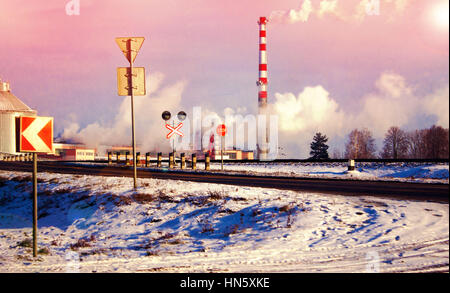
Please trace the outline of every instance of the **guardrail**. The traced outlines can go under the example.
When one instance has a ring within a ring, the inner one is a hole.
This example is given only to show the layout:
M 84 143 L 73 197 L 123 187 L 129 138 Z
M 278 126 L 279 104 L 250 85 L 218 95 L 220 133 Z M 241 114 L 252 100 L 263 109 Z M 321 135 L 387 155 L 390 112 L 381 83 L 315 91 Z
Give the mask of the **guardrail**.
M 240 164 L 244 163 L 251 164 L 258 164 L 263 163 L 267 164 L 288 163 L 348 163 L 348 159 L 334 159 L 322 160 L 300 159 L 278 159 L 270 161 L 258 160 L 231 160 L 223 159 L 224 163 L 231 164 L 235 163 Z M 357 163 L 449 163 L 449 159 L 355 159 L 354 161 Z M 58 162 L 75 163 L 75 162 L 98 163 L 108 163 L 108 160 L 102 159 L 97 160 L 76 161 L 72 160 L 58 160 Z M 114 163 L 120 163 L 124 164 L 127 162 L 124 160 L 120 160 L 118 161 L 114 159 L 111 161 Z M 219 163 L 222 161 L 219 159 L 210 159 L 210 163 Z M 169 159 L 161 159 L 161 163 L 169 163 Z M 156 159 L 150 159 L 149 162 L 152 163 L 156 163 L 159 161 Z M 205 159 L 197 159 L 196 162 L 198 163 L 205 162 Z M 190 163 L 193 161 L 186 157 L 185 162 Z M 140 160 L 142 165 L 146 160 L 141 157 Z M 175 162 L 179 162 L 182 160 L 179 158 L 174 158 Z M 130 158 L 129 163 L 133 162 Z
M 32 161 L 32 154 L 30 153 L 25 153 L 23 154 L 16 154 L 18 155 L 10 154 L 0 154 L 0 161 Z

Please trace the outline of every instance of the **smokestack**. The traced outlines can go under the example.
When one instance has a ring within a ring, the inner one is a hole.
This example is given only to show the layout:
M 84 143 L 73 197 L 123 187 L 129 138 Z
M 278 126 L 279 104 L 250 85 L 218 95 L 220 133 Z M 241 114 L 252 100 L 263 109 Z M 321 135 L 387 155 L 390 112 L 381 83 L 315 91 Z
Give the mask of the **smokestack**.
M 258 114 L 266 116 L 266 126 L 258 126 L 258 138 L 257 155 L 258 159 L 266 159 L 267 155 L 268 147 L 268 129 L 267 125 L 268 121 L 267 112 L 267 87 L 268 83 L 267 64 L 266 31 L 266 27 L 268 20 L 266 17 L 260 17 L 258 22 L 259 26 L 259 77 L 257 82 L 258 90 Z
M 258 97 L 258 102 L 260 110 L 266 107 L 267 103 L 267 86 L 268 82 L 267 67 L 266 41 L 266 27 L 267 21 L 266 17 L 260 17 L 260 20 L 258 21 L 259 27 L 259 78 L 257 82 L 259 88 Z

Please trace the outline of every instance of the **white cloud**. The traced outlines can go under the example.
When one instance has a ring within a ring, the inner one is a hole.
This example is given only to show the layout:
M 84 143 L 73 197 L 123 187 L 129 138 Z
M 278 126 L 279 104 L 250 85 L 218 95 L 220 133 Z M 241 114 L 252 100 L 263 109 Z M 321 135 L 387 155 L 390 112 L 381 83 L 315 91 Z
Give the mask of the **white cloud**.
M 382 139 L 390 126 L 397 126 L 407 129 L 418 127 L 430 127 L 433 122 L 444 127 L 449 127 L 449 89 L 448 84 L 427 96 L 421 97 L 414 93 L 414 87 L 408 84 L 403 76 L 390 72 L 382 73 L 375 83 L 376 91 L 364 95 L 360 98 L 362 106 L 359 112 L 353 113 L 346 113 L 323 86 L 307 87 L 296 97 L 293 93 L 275 94 L 275 101 L 272 106 L 274 111 L 279 117 L 279 123 L 280 145 L 290 145 L 288 152 L 292 155 L 300 152 L 302 157 L 308 157 L 309 145 L 315 132 L 322 132 L 330 138 L 330 145 L 345 138 L 352 129 L 366 127 L 371 130 L 375 138 Z M 426 121 L 432 121 L 430 125 L 422 125 L 416 121 L 419 116 L 426 116 L 430 118 Z
M 338 0 L 322 0 L 319 4 L 318 10 L 314 8 L 311 0 L 304 0 L 301 5 L 299 9 L 291 9 L 287 11 L 278 10 L 274 11 L 270 14 L 269 19 L 271 22 L 288 23 L 307 22 L 312 15 L 316 15 L 321 18 L 328 14 L 333 14 L 338 16 L 337 7 L 338 9 Z
M 181 110 L 180 104 L 182 94 L 185 88 L 186 82 L 182 81 L 166 86 L 161 86 L 165 76 L 161 73 L 156 72 L 152 74 L 147 78 L 148 92 L 147 96 L 136 96 L 134 99 L 135 104 L 136 140 L 143 150 L 170 148 L 169 144 L 165 138 L 166 131 L 161 115 L 162 111 L 169 110 L 174 114 Z M 92 123 L 81 129 L 79 125 L 76 121 L 69 122 L 62 135 L 62 139 L 70 139 L 84 143 L 89 146 L 94 147 L 101 145 L 131 145 L 131 104 L 130 97 L 125 97 L 119 107 L 118 113 L 111 124 L 96 122 Z
M 317 13 L 320 18 L 324 17 L 324 15 L 329 14 L 337 14 L 338 0 L 331 0 L 329 1 L 325 0 L 320 2 L 319 7 L 318 13 Z
M 449 86 L 447 86 L 439 89 L 430 95 L 424 98 L 424 109 L 429 113 L 436 116 L 437 120 L 437 124 L 447 128 L 449 127 Z
M 326 89 L 321 85 L 305 87 L 298 95 L 291 93 L 275 93 L 275 102 L 269 105 L 272 114 L 278 115 L 279 135 L 279 144 L 288 157 L 309 157 L 309 144 L 316 132 L 321 132 L 329 137 L 330 149 L 341 149 L 349 132 L 355 128 L 369 128 L 377 139 L 381 139 L 389 127 L 394 125 L 407 129 L 430 127 L 433 123 L 449 128 L 449 88 L 447 84 L 428 95 L 418 96 L 413 87 L 400 75 L 390 72 L 384 72 L 375 82 L 375 91 L 355 97 L 355 101 L 360 100 L 361 107 L 358 112 L 346 112 Z M 143 151 L 157 150 L 162 151 L 170 151 L 170 145 L 165 137 L 167 131 L 161 118 L 161 113 L 165 110 L 169 110 L 175 115 L 181 108 L 181 98 L 187 82 L 181 81 L 168 85 L 163 85 L 164 75 L 160 73 L 154 73 L 147 79 L 149 93 L 146 97 L 135 97 L 135 108 L 137 140 Z M 111 145 L 130 145 L 131 137 L 130 98 L 126 97 L 121 104 L 118 113 L 111 124 L 96 122 L 81 129 L 74 116 L 70 117 L 61 137 L 82 142 L 94 147 L 102 144 Z M 223 118 L 232 119 L 238 114 L 245 117 L 246 108 L 225 108 L 221 114 L 202 108 L 202 117 L 205 129 L 203 142 L 207 145 L 210 133 L 215 132 L 215 127 L 209 125 L 215 120 L 223 122 Z M 418 117 L 427 116 L 426 122 L 417 122 Z M 239 133 L 244 130 L 235 130 Z
M 300 21 L 305 23 L 308 19 L 313 10 L 312 4 L 310 0 L 304 0 L 303 4 L 302 4 L 300 9 L 298 10 L 293 9 L 289 10 L 288 14 L 289 18 L 289 22 L 294 23 Z

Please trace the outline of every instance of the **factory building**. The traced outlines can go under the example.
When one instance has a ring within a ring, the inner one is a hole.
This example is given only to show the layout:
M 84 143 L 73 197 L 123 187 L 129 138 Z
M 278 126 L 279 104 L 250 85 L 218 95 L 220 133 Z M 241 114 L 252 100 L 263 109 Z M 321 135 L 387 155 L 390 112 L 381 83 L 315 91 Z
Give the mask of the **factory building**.
M 48 156 L 49 159 L 65 160 L 72 161 L 84 161 L 95 160 L 96 149 L 91 148 L 87 148 L 85 145 L 81 144 L 56 143 L 53 144 L 54 152 L 53 156 Z
M 4 82 L 0 79 L 0 154 L 18 154 L 16 151 L 16 117 L 27 115 L 28 116 L 36 116 L 37 112 L 26 105 L 21 100 L 11 93 L 10 83 Z

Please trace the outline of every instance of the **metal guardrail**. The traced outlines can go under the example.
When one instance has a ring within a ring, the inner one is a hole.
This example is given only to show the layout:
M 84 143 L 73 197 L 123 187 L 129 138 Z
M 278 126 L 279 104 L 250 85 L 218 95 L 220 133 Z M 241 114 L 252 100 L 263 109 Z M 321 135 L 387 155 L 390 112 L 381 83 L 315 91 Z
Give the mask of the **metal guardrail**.
M 0 161 L 32 161 L 32 155 L 31 153 L 27 154 L 21 154 L 17 155 L 9 154 L 0 154 Z
M 224 163 L 228 163 L 231 164 L 235 163 L 240 164 L 244 163 L 251 164 L 265 163 L 265 164 L 288 163 L 348 163 L 348 159 L 333 159 L 323 160 L 301 159 L 278 159 L 270 161 L 258 160 L 228 160 L 224 159 Z M 355 159 L 355 163 L 449 163 L 449 159 Z M 84 161 L 66 160 L 57 160 L 58 162 L 67 163 L 108 163 L 108 160 L 101 159 L 99 160 L 88 160 Z M 210 162 L 213 163 L 219 163 L 222 161 L 219 159 L 211 159 Z M 120 163 L 125 164 L 125 160 L 120 160 L 117 162 L 116 160 L 112 160 L 113 163 Z M 157 159 L 152 159 L 148 162 L 153 163 L 157 163 Z M 168 163 L 170 159 L 162 159 L 161 162 Z M 197 159 L 197 162 L 205 162 L 205 159 Z M 186 162 L 191 162 L 190 158 L 186 157 Z M 175 158 L 175 162 L 180 162 L 180 158 Z M 43 158 L 42 161 L 46 161 Z

